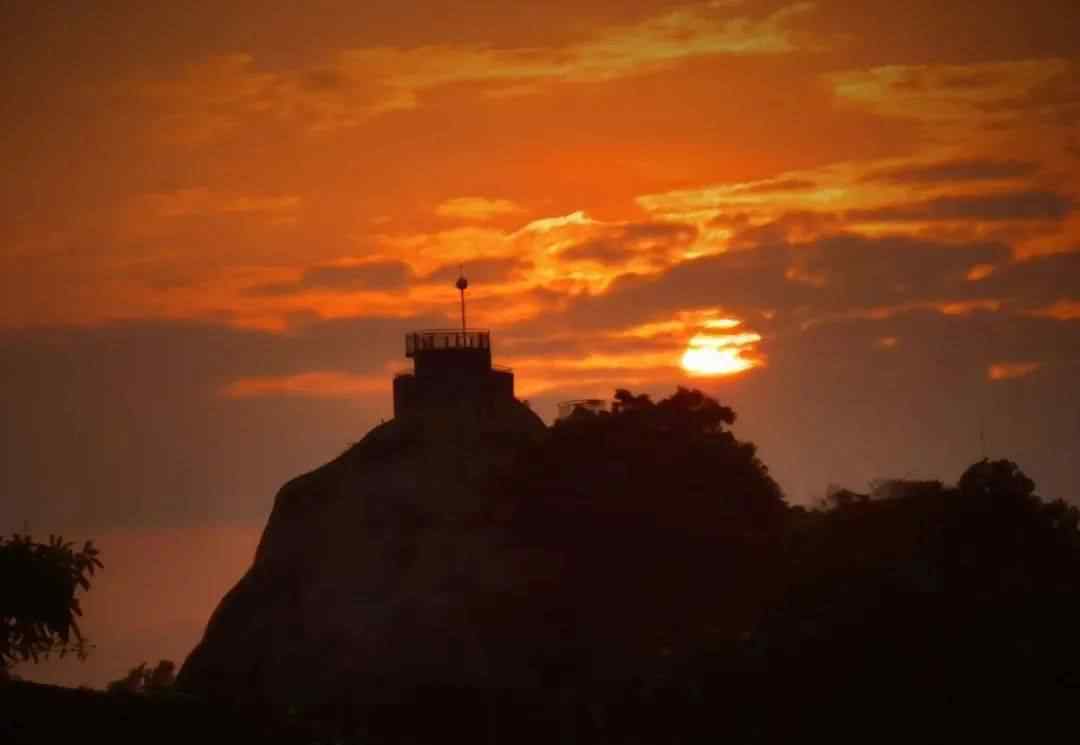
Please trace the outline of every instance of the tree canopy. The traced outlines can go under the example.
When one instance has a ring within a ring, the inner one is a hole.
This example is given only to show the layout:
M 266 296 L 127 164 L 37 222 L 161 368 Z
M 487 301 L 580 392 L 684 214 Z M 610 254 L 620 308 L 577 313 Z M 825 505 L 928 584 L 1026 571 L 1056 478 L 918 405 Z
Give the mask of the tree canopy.
M 578 410 L 553 425 L 547 438 L 522 452 L 499 490 L 514 512 L 510 521 L 513 542 L 528 555 L 526 616 L 542 620 L 536 626 L 562 635 L 560 643 L 540 642 L 547 650 L 575 645 L 592 657 L 605 654 L 628 665 L 662 656 L 707 632 L 734 636 L 751 623 L 763 595 L 770 592 L 786 510 L 783 495 L 751 443 L 738 440 L 729 429 L 736 413 L 697 390 L 681 389 L 659 401 L 621 389 L 616 392 L 609 411 Z
M 609 412 L 580 409 L 555 424 L 548 439 L 521 454 L 509 488 L 522 505 L 522 529 L 564 535 L 578 527 L 611 533 L 617 525 L 629 528 L 632 523 L 679 530 L 696 535 L 748 537 L 771 528 L 784 512 L 783 494 L 750 443 L 737 440 L 728 428 L 735 420 L 735 412 L 698 391 L 680 388 L 671 396 L 654 403 L 649 396 L 617 389 Z M 589 524 L 601 519 L 607 527 Z
M 46 543 L 37 543 L 28 535 L 16 534 L 7 539 L 0 537 L 0 666 L 7 667 L 19 661 L 36 660 L 52 653 L 86 655 L 87 645 L 76 620 L 82 613 L 77 592 L 90 589 L 90 577 L 102 566 L 98 551 L 89 540 L 79 549 L 57 536 L 51 536 Z

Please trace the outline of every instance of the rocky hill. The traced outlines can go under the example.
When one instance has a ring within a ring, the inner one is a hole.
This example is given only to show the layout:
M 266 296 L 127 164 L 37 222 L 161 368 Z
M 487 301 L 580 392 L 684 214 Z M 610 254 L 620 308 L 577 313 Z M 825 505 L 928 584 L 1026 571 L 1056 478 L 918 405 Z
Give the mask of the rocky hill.
M 494 652 L 477 631 L 476 619 L 498 604 L 498 597 L 513 584 L 511 556 L 485 516 L 496 508 L 487 485 L 496 470 L 508 464 L 521 445 L 545 434 L 545 424 L 526 406 L 509 397 L 480 407 L 467 401 L 417 411 L 379 425 L 338 458 L 287 483 L 278 493 L 251 568 L 225 597 L 211 617 L 204 636 L 180 670 L 179 688 L 216 699 L 283 710 L 300 710 L 339 705 L 344 711 L 376 690 L 408 686 L 410 681 L 481 683 L 490 672 Z

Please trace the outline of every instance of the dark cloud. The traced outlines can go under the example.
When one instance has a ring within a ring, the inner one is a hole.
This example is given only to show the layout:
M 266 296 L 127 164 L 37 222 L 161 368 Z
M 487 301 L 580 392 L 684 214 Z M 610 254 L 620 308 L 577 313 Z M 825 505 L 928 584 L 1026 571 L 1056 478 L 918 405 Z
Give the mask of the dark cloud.
M 329 67 L 314 69 L 308 71 L 301 76 L 301 80 L 308 89 L 318 91 L 329 91 L 338 90 L 346 86 L 347 81 L 341 71 L 335 68 Z
M 410 319 L 370 318 L 316 322 L 283 334 L 183 323 L 129 323 L 91 328 L 58 328 L 0 332 L 0 382 L 6 392 L 0 403 L 0 533 L 28 525 L 37 532 L 64 531 L 73 526 L 83 535 L 123 526 L 159 526 L 220 520 L 264 518 L 282 482 L 335 456 L 391 411 L 391 378 L 385 370 L 397 360 L 405 368 L 403 334 L 410 329 L 445 325 L 445 318 L 419 317 Z M 224 387 L 240 378 L 285 375 L 326 370 L 386 377 L 385 395 L 354 401 L 275 397 L 235 400 L 222 396 Z
M 1006 113 L 1022 115 L 1031 120 L 1042 121 L 1050 124 L 1065 125 L 1075 124 L 1080 116 L 1080 61 L 1074 59 L 1067 62 L 1062 71 L 1018 96 L 981 102 L 976 104 L 982 110 L 991 113 Z
M 617 264 L 625 261 L 632 256 L 644 253 L 660 256 L 671 249 L 689 245 L 697 236 L 696 228 L 687 224 L 655 222 L 657 223 L 637 223 L 621 226 L 604 235 L 568 247 L 560 252 L 560 257 L 572 261 L 592 261 L 603 264 Z
M 983 294 L 1011 300 L 1018 309 L 1028 310 L 1043 307 L 1061 299 L 1080 299 L 1080 251 L 1036 257 L 1028 260 L 1007 263 L 1000 266 L 988 277 L 976 283 L 970 283 Z
M 584 295 L 573 299 L 564 311 L 526 325 L 552 324 L 580 328 L 619 328 L 660 318 L 669 318 L 679 311 L 696 308 L 724 308 L 743 315 L 771 309 L 783 316 L 810 318 L 816 314 L 833 313 L 916 302 L 935 302 L 953 298 L 968 299 L 985 297 L 987 290 L 965 279 L 970 269 L 977 264 L 1002 264 L 1012 255 L 1007 245 L 996 243 L 953 244 L 903 237 L 869 238 L 853 235 L 836 235 L 805 244 L 776 243 L 685 261 L 656 276 L 624 275 L 614 282 L 608 292 L 598 296 Z
M 959 317 L 921 310 L 881 320 L 849 319 L 765 339 L 763 346 L 769 366 L 748 378 L 746 391 L 733 400 L 746 433 L 762 445 L 762 454 L 784 485 L 793 491 L 800 481 L 808 491 L 823 491 L 826 482 L 859 482 L 887 475 L 955 479 L 965 466 L 984 455 L 1013 458 L 1037 480 L 1045 494 L 1080 501 L 1080 474 L 1061 451 L 1080 447 L 1080 405 L 1060 399 L 1071 377 L 1080 372 L 1080 325 L 987 313 Z M 999 382 L 988 380 L 988 366 L 1002 361 L 1035 362 L 1042 365 L 1029 377 Z M 884 349 L 874 343 L 884 336 L 897 339 L 895 347 Z M 985 435 L 986 451 L 980 441 L 980 429 Z
M 847 212 L 846 217 L 851 220 L 860 221 L 895 222 L 961 220 L 1001 221 L 1024 220 L 1061 220 L 1071 212 L 1072 205 L 1069 199 L 1054 192 L 1034 190 L 1030 191 L 1017 191 L 997 194 L 944 196 L 907 204 Z
M 514 258 L 491 258 L 472 260 L 465 264 L 448 264 L 440 267 L 423 277 L 422 281 L 432 283 L 451 283 L 455 281 L 463 269 L 470 282 L 488 283 L 493 284 L 519 278 L 533 268 L 533 264 L 525 260 Z
M 979 71 L 969 71 L 943 75 L 938 81 L 943 88 L 964 91 L 989 87 L 1002 81 L 1002 74 L 989 70 L 981 70 Z
M 301 278 L 295 281 L 266 284 L 249 289 L 250 294 L 266 296 L 285 295 L 315 290 L 346 292 L 365 290 L 394 290 L 404 288 L 412 278 L 412 272 L 408 264 L 398 261 L 375 261 L 361 264 L 347 265 L 320 265 L 305 270 Z
M 867 175 L 864 180 L 900 184 L 925 185 L 1015 179 L 1029 176 L 1038 171 L 1038 164 L 1029 161 L 1011 160 L 991 160 L 974 158 L 953 160 L 924 165 L 905 166 L 874 171 Z
M 838 214 L 801 210 L 787 213 L 765 224 L 754 224 L 746 214 L 742 213 L 720 215 L 711 221 L 710 226 L 726 228 L 732 233 L 728 243 L 732 248 L 746 249 L 769 244 L 805 242 L 806 236 L 812 236 L 835 233 L 843 229 L 843 221 Z

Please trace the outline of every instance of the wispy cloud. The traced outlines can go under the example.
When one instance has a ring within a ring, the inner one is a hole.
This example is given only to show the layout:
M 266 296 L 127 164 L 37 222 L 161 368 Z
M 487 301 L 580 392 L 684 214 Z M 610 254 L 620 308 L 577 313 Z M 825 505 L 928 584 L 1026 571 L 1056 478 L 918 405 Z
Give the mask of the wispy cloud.
M 158 192 L 144 195 L 137 200 L 148 212 L 158 217 L 177 218 L 200 216 L 249 214 L 291 215 L 301 207 L 302 199 L 296 195 L 253 194 L 213 190 L 207 187 L 195 187 L 168 192 Z
M 1000 160 L 980 158 L 959 159 L 906 165 L 871 171 L 865 178 L 869 181 L 883 181 L 896 184 L 925 185 L 954 185 L 965 182 L 1013 180 L 1033 176 L 1039 169 L 1038 164 L 1030 161 L 1014 160 Z
M 993 381 L 1011 380 L 1028 376 L 1040 369 L 1042 363 L 1036 362 L 1002 362 L 989 365 L 987 372 L 988 378 Z
M 1044 191 L 1022 191 L 980 195 L 949 195 L 921 201 L 848 212 L 845 216 L 855 221 L 886 222 L 968 220 L 987 221 L 1038 220 L 1058 221 L 1064 219 L 1072 209 L 1071 201 L 1060 194 Z
M 436 214 L 442 217 L 458 219 L 466 221 L 485 221 L 496 217 L 521 213 L 525 210 L 519 205 L 510 200 L 471 196 L 453 198 L 440 203 L 435 210 Z
M 391 260 L 321 265 L 309 268 L 296 280 L 257 285 L 246 290 L 249 294 L 266 296 L 285 295 L 309 291 L 353 292 L 364 290 L 392 291 L 404 287 L 413 275 L 407 263 Z
M 222 391 L 225 396 L 232 398 L 245 398 L 275 396 L 296 396 L 322 398 L 348 398 L 384 394 L 389 390 L 386 375 L 360 375 L 339 371 L 314 371 L 292 375 L 243 378 L 229 383 Z
M 798 2 L 758 16 L 726 3 L 686 6 L 634 23 L 601 29 L 585 40 L 557 47 L 498 48 L 493 46 L 445 44 L 414 47 L 379 46 L 341 50 L 321 65 L 293 71 L 263 69 L 253 55 L 239 53 L 213 57 L 187 67 L 174 77 L 138 83 L 134 92 L 157 111 L 158 130 L 167 140 L 196 146 L 236 131 L 246 119 L 270 117 L 300 123 L 310 131 L 325 131 L 358 125 L 377 115 L 420 107 L 424 93 L 443 86 L 466 83 L 485 85 L 493 95 L 511 88 L 515 95 L 528 95 L 547 83 L 594 83 L 657 71 L 691 59 L 721 55 L 775 55 L 802 49 L 824 49 L 825 41 L 795 28 L 797 19 L 814 11 L 813 3 Z

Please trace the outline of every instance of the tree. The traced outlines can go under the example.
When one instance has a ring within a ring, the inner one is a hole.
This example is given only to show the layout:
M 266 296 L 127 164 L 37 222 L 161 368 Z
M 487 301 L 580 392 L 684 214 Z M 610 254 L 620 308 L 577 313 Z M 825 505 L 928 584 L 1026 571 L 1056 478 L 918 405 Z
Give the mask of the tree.
M 1019 501 L 1029 500 L 1034 496 L 1035 484 L 1014 462 L 1006 460 L 990 461 L 984 458 L 966 469 L 959 481 L 957 486 L 962 494 L 973 497 L 987 499 L 1009 499 Z
M 77 619 L 82 613 L 77 591 L 90 589 L 89 579 L 97 569 L 103 568 L 97 549 L 88 540 L 79 551 L 58 536 L 50 536 L 48 543 L 37 543 L 28 535 L 13 534 L 9 539 L 0 538 L 0 667 L 7 667 L 19 661 L 36 660 L 52 653 L 86 655 L 88 645 L 79 628 Z
M 546 440 L 521 454 L 506 491 L 515 495 L 521 508 L 521 529 L 560 533 L 580 527 L 590 531 L 602 527 L 608 530 L 633 523 L 646 529 L 664 526 L 693 534 L 744 538 L 772 530 L 785 513 L 783 495 L 751 443 L 737 440 L 728 428 L 735 420 L 735 412 L 698 391 L 679 387 L 673 395 L 658 402 L 622 389 L 616 391 L 610 413 L 580 409 L 572 416 L 557 422 Z M 548 517 L 562 524 L 547 525 Z M 591 524 L 600 519 L 604 526 Z
M 808 513 L 788 544 L 789 587 L 753 636 L 761 671 L 784 679 L 802 675 L 821 683 L 825 674 L 838 680 L 871 679 L 888 670 L 890 683 L 936 680 L 946 690 L 957 691 L 988 684 L 1024 683 L 1080 686 L 1080 641 L 1075 632 L 1080 623 L 1080 509 L 1063 501 L 1038 498 L 1033 481 L 1013 462 L 981 460 L 966 469 L 954 488 L 935 481 L 880 481 L 879 498 L 835 500 L 830 509 Z
M 509 523 L 513 539 L 529 558 L 529 595 L 523 615 L 560 636 L 558 643 L 546 643 L 546 649 L 578 649 L 596 665 L 601 655 L 622 665 L 648 664 L 705 635 L 735 636 L 749 625 L 770 589 L 778 540 L 787 515 L 783 495 L 751 443 L 737 440 L 728 427 L 735 422 L 735 412 L 696 390 L 681 388 L 661 401 L 617 389 L 610 412 L 581 410 L 553 425 L 548 437 L 521 453 L 500 492 L 514 509 Z

